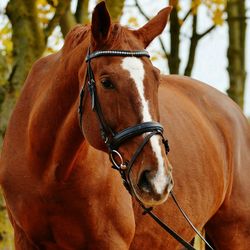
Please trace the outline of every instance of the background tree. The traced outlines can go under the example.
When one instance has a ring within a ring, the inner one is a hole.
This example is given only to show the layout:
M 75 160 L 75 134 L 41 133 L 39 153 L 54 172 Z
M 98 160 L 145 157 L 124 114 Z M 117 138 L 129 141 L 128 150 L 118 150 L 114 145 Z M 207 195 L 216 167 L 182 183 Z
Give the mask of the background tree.
M 194 65 L 197 46 L 200 40 L 211 32 L 216 26 L 220 26 L 223 22 L 223 14 L 226 4 L 226 0 L 191 0 L 189 10 L 185 13 L 183 18 L 180 17 L 180 13 L 182 12 L 182 8 L 181 4 L 179 0 L 169 0 L 169 5 L 173 5 L 173 9 L 170 16 L 170 51 L 167 50 L 165 42 L 160 38 L 159 39 L 160 45 L 165 57 L 169 60 L 167 60 L 169 72 L 172 74 L 182 74 L 187 76 L 191 76 L 193 67 Z M 190 42 L 188 59 L 186 64 L 184 72 L 181 72 L 180 67 L 180 51 L 181 41 L 182 29 L 188 19 L 192 19 L 191 31 L 191 35 L 189 38 L 189 44 Z M 198 33 L 197 29 L 198 21 L 198 14 L 200 5 L 205 5 L 213 21 L 212 25 L 201 33 Z M 145 14 L 145 12 L 137 0 L 135 0 L 135 4 L 141 14 L 142 14 L 147 21 L 151 18 Z
M 228 72 L 230 81 L 228 90 L 227 91 L 228 94 L 242 109 L 244 104 L 245 83 L 246 79 L 245 54 L 246 28 L 246 7 L 245 0 L 194 0 L 190 1 L 190 9 L 186 12 L 182 18 L 180 17 L 181 9 L 181 4 L 179 0 L 169 0 L 169 4 L 173 6 L 173 9 L 170 18 L 170 51 L 166 49 L 166 43 L 160 37 L 159 41 L 164 55 L 168 60 L 167 60 L 169 72 L 172 74 L 182 74 L 187 76 L 191 76 L 194 65 L 197 48 L 198 44 L 202 38 L 209 34 L 215 28 L 223 24 L 225 20 L 227 20 L 228 26 L 228 39 L 229 37 L 228 45 Z M 189 52 L 187 62 L 182 73 L 180 69 L 180 50 L 182 29 L 188 19 L 191 19 L 191 35 L 189 38 Z M 213 24 L 201 33 L 197 32 L 199 7 L 204 4 L 207 8 L 213 21 Z M 135 4 L 141 14 L 149 21 L 150 17 L 146 15 L 142 7 L 139 5 L 138 0 L 135 0 Z
M 227 13 L 228 31 L 229 36 L 228 59 L 228 68 L 227 68 L 229 75 L 230 82 L 230 86 L 227 92 L 230 97 L 243 109 L 246 76 L 245 57 L 245 52 L 246 30 L 246 9 L 245 0 L 228 0 L 226 9 Z
M 16 98 L 25 79 L 34 61 L 43 55 L 44 51 L 45 51 L 48 39 L 51 34 L 60 21 L 66 19 L 66 13 L 70 5 L 70 1 L 61 1 L 56 4 L 53 0 L 48 2 L 42 1 L 16 0 L 10 0 L 7 5 L 6 12 L 10 22 L 7 25 L 11 26 L 11 32 L 12 36 L 11 39 L 13 50 L 11 51 L 12 55 L 12 61 L 9 75 L 5 82 L 1 86 L 2 91 L 0 112 L 0 130 L 3 135 L 11 112 L 13 108 Z M 62 22 L 62 30 L 64 30 L 66 26 L 69 27 L 71 23 Z M 53 18 L 49 19 L 47 18 L 48 14 L 53 14 Z

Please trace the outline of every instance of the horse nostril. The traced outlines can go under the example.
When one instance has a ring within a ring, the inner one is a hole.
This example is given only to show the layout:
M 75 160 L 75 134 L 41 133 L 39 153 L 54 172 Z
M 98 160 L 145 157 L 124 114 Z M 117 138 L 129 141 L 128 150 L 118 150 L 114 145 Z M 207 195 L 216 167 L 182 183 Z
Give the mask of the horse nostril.
M 139 188 L 145 192 L 149 193 L 152 192 L 152 187 L 148 178 L 148 175 L 150 171 L 147 170 L 143 172 L 142 173 L 139 180 L 138 185 Z

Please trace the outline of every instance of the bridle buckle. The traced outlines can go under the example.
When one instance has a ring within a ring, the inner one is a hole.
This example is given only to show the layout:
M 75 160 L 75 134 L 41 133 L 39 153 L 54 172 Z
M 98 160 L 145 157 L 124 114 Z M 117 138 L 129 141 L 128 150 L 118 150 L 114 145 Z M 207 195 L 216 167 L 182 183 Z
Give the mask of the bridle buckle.
M 111 150 L 110 154 L 109 152 L 110 160 L 112 162 L 114 170 L 115 169 L 121 171 L 125 171 L 127 169 L 127 165 L 124 161 L 122 155 L 116 150 Z M 119 162 L 116 161 L 118 160 L 114 158 L 118 158 Z

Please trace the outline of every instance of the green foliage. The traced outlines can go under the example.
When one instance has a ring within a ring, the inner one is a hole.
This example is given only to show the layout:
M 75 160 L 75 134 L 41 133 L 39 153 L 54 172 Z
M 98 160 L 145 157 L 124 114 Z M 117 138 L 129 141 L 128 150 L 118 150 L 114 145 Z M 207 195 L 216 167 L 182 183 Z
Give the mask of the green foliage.
M 5 84 L 9 70 L 10 66 L 9 68 L 10 63 L 8 62 L 9 60 L 8 56 L 6 56 L 6 53 L 2 50 L 0 50 L 0 88 L 5 85 Z M 0 104 L 1 102 L 1 97 L 0 99 Z
M 38 15 L 40 23 L 43 27 L 46 27 L 48 25 L 49 21 L 54 14 L 55 12 L 55 8 L 57 4 L 58 3 L 54 1 L 53 0 L 51 4 L 47 4 L 49 3 L 45 0 L 36 0 L 36 6 L 38 10 Z
M 0 249 L 3 250 L 10 250 L 14 249 L 13 240 L 13 230 L 11 225 L 7 217 L 4 200 L 2 195 L 0 191 Z
M 227 1 L 225 0 L 203 0 L 205 5 L 207 6 L 211 13 L 212 17 L 212 19 L 215 25 L 222 25 L 224 23 L 225 19 L 225 11 L 227 3 Z
M 0 14 L 0 18 L 3 20 L 1 25 L 0 26 L 0 48 L 3 55 L 7 55 L 11 54 L 11 53 L 13 49 L 13 44 L 11 39 L 12 33 L 12 29 L 11 24 L 7 18 L 7 17 L 2 14 Z
M 119 0 L 107 0 L 105 1 L 108 9 L 111 16 L 112 20 L 116 22 L 120 20 L 120 18 L 122 15 L 122 13 L 124 5 L 124 0 L 123 1 Z
M 217 25 L 221 25 L 224 23 L 225 19 L 225 11 L 227 3 L 227 1 L 225 0 L 192 0 L 191 7 L 192 13 L 196 16 L 199 6 L 202 5 L 202 4 L 206 6 L 208 10 L 208 13 L 213 21 L 214 24 Z
M 12 33 L 12 29 L 11 24 L 7 18 L 7 17 L 2 14 L 0 14 L 0 19 L 2 19 L 2 22 L 0 26 L 0 105 L 2 102 L 2 97 L 3 85 L 7 84 L 6 83 L 6 80 L 10 71 L 11 66 L 13 59 L 12 53 L 13 51 Z

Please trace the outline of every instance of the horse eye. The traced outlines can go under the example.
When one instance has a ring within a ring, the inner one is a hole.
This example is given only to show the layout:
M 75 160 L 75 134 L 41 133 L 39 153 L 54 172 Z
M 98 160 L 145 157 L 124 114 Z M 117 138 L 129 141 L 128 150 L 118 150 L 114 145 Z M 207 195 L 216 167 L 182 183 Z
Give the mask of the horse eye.
M 114 89 L 114 86 L 110 80 L 106 79 L 104 80 L 101 81 L 101 82 L 104 88 L 107 89 Z

